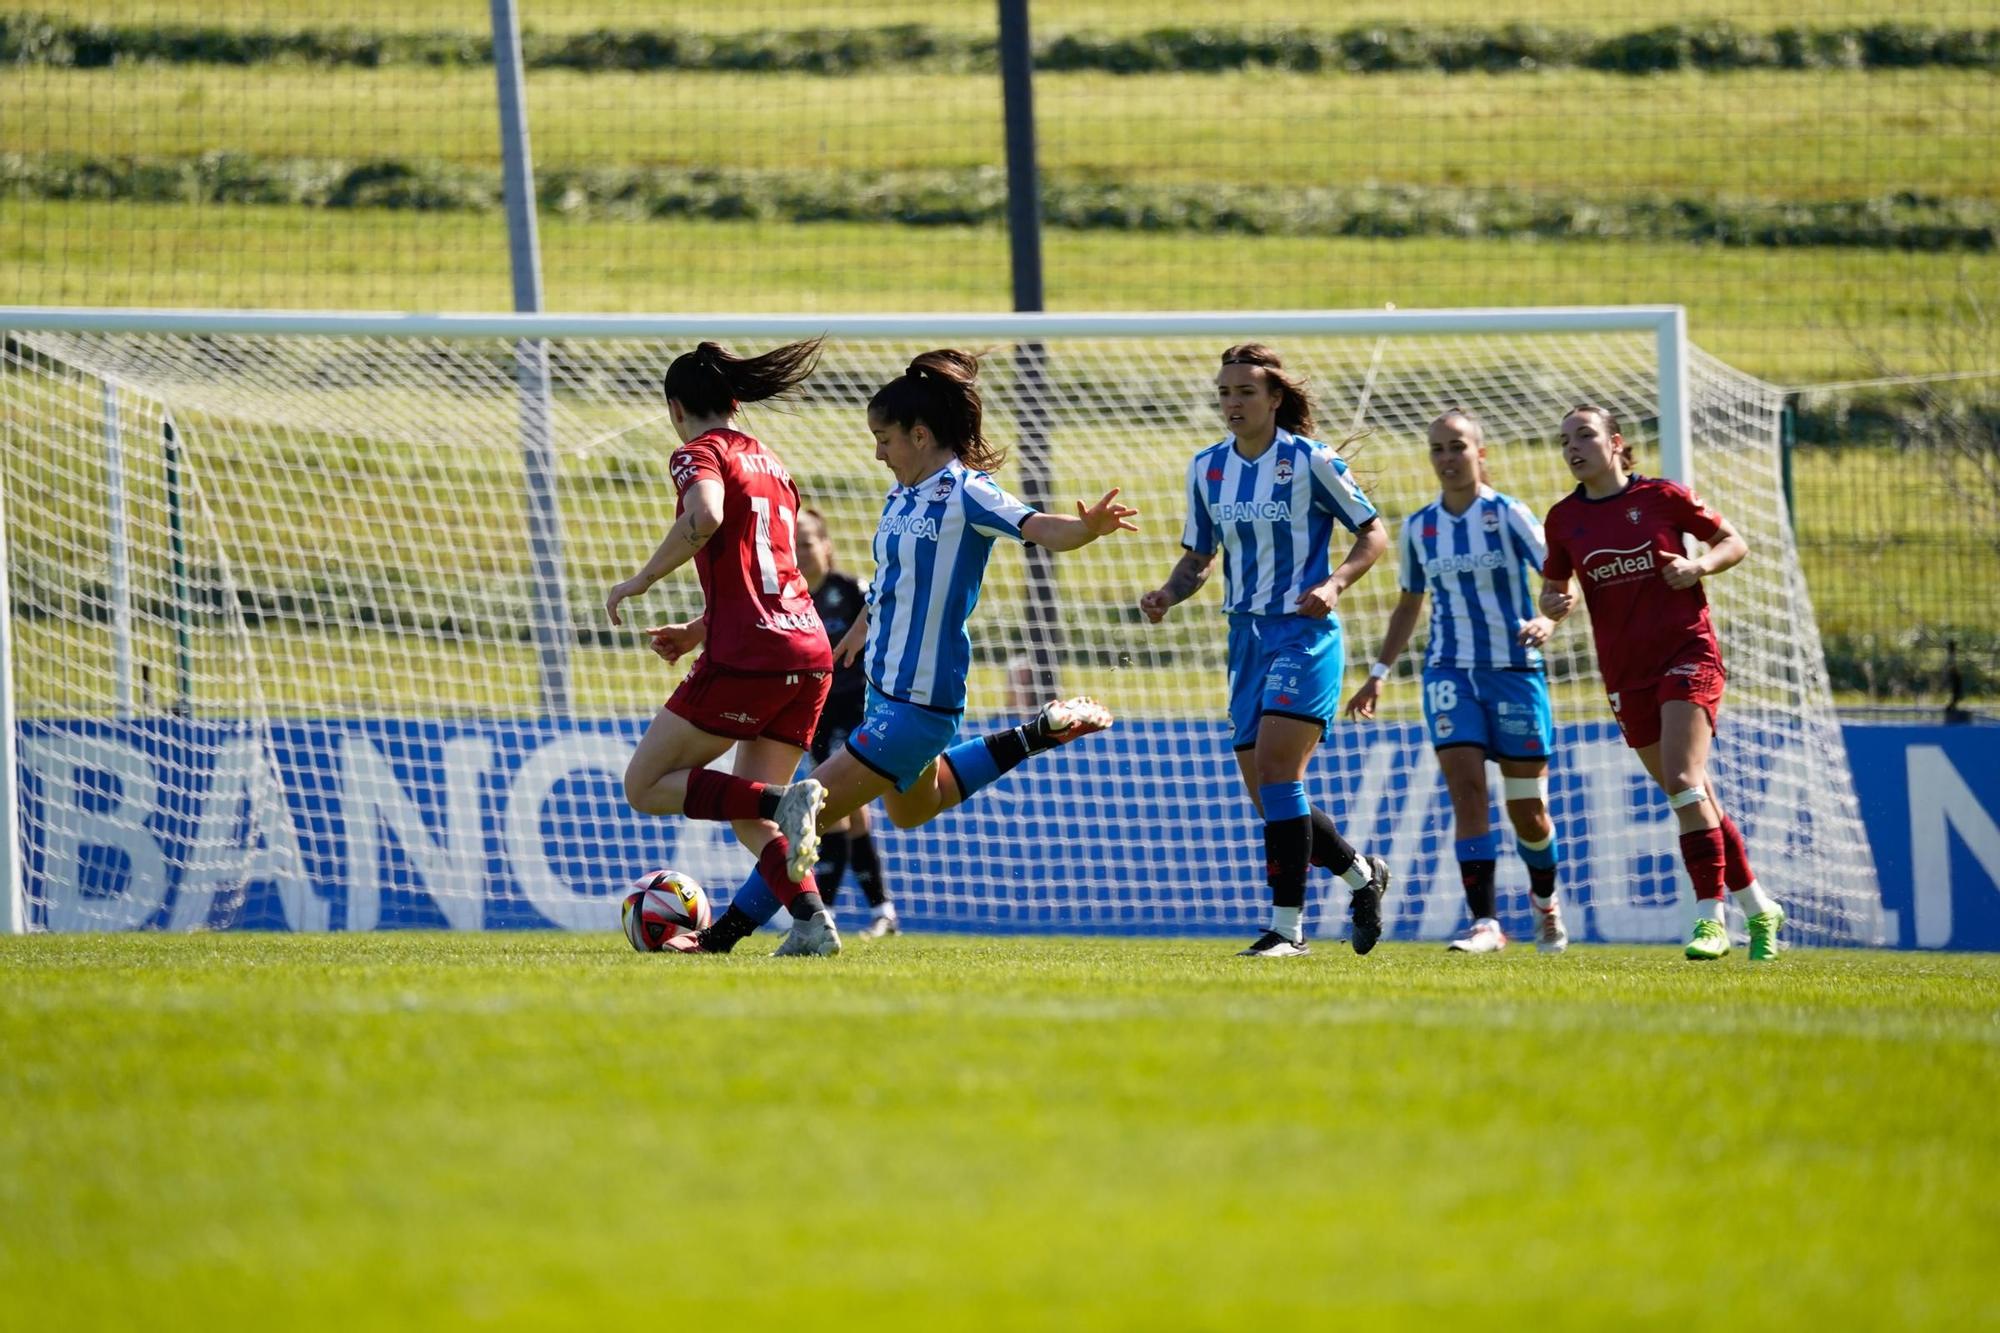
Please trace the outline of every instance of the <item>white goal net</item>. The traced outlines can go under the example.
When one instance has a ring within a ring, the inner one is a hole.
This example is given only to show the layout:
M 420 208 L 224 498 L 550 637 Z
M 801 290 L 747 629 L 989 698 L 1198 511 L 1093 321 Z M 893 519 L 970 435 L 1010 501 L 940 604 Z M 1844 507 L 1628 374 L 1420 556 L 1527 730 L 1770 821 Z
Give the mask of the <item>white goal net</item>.
M 874 459 L 863 405 L 917 350 L 949 344 L 983 350 L 988 429 L 1013 454 L 999 481 L 1023 497 L 1064 511 L 1116 484 L 1142 511 L 1143 529 L 1040 563 L 1002 544 L 975 620 L 969 732 L 1029 709 L 1048 686 L 1098 696 L 1121 718 L 1108 735 L 1037 758 L 924 830 L 877 834 L 905 921 L 940 928 L 1241 933 L 1263 922 L 1263 843 L 1228 747 L 1220 580 L 1156 628 L 1134 606 L 1178 558 L 1186 461 L 1221 434 L 1211 402 L 1220 349 L 1261 338 L 1312 379 L 1327 438 L 1366 431 L 1347 451 L 1367 491 L 1393 524 L 1436 495 L 1423 441 L 1428 420 L 1455 403 L 1485 423 L 1492 483 L 1543 513 L 1570 485 L 1553 439 L 1566 407 L 1589 399 L 1618 412 L 1647 472 L 1661 472 L 1662 341 L 1650 330 L 1547 332 L 1525 311 L 1518 330 L 1342 317 L 737 322 L 477 323 L 404 335 L 381 320 L 321 321 L 312 335 L 183 322 L 167 331 L 118 332 L 15 316 L 0 355 L 19 907 L 27 929 L 611 926 L 628 882 L 652 866 L 678 865 L 725 897 L 749 863 L 721 826 L 636 816 L 619 796 L 624 757 L 679 675 L 601 613 L 605 590 L 639 566 L 673 518 L 662 373 L 702 335 L 753 351 L 808 332 L 831 335 L 803 400 L 744 414 L 829 522 L 841 566 L 862 577 L 888 474 Z M 1781 495 L 1775 390 L 1675 343 L 1693 481 L 1749 539 L 1751 559 L 1709 585 L 1731 675 L 1714 769 L 1764 883 L 1787 905 L 1801 942 L 1881 942 L 1880 898 Z M 1551 778 L 1573 928 L 1591 939 L 1640 940 L 1678 936 L 1687 911 L 1670 815 L 1610 726 L 1582 616 L 1562 628 L 1549 659 L 1560 739 Z M 1333 727 L 1308 785 L 1356 844 L 1389 857 L 1400 883 L 1386 909 L 1393 937 L 1442 937 L 1462 920 L 1448 802 L 1417 718 L 1421 633 L 1387 689 L 1383 721 Z M 1342 603 L 1350 665 L 1374 652 L 1397 592 L 1392 553 Z M 687 570 L 626 611 L 628 626 L 693 615 L 700 593 Z M 1501 861 L 1502 918 L 1526 924 L 1526 874 L 1510 852 Z M 1308 925 L 1337 932 L 1345 900 L 1315 871 Z

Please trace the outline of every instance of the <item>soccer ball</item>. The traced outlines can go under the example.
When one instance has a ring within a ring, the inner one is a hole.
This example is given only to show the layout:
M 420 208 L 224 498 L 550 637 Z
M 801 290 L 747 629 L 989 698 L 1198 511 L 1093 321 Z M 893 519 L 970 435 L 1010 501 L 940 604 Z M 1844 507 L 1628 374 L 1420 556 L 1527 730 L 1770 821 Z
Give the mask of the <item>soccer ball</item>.
M 635 880 L 635 889 L 624 899 L 622 917 L 625 935 L 636 950 L 653 953 L 669 947 L 670 941 L 706 929 L 713 921 L 712 905 L 703 887 L 689 875 L 670 870 L 655 870 Z

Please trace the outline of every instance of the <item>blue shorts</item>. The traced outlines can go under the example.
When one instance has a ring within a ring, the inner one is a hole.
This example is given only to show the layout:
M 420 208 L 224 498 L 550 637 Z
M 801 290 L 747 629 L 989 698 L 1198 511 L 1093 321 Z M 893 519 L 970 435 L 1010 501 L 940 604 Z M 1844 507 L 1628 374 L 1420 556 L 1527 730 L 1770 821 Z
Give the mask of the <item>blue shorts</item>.
M 1495 760 L 1546 761 L 1552 751 L 1554 735 L 1546 678 L 1540 671 L 1427 667 L 1423 675 L 1423 707 L 1433 749 L 1476 744 Z
M 893 782 L 897 791 L 907 791 L 957 736 L 964 712 L 943 712 L 885 697 L 870 684 L 861 723 L 847 737 L 844 749 L 867 767 Z
M 1230 718 L 1233 750 L 1254 747 L 1260 718 L 1268 714 L 1319 723 L 1323 734 L 1337 713 L 1344 660 L 1343 630 L 1336 618 L 1314 619 L 1301 616 L 1233 614 L 1229 617 Z

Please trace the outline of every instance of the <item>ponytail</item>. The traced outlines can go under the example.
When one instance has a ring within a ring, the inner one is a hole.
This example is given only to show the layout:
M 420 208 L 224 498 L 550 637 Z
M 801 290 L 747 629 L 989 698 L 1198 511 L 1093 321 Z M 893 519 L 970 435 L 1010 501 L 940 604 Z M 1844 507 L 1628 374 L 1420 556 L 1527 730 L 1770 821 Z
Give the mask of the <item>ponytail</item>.
M 817 365 L 823 339 L 816 338 L 779 347 L 754 357 L 737 357 L 717 342 L 705 341 L 674 359 L 664 376 L 664 396 L 679 403 L 692 416 L 704 418 L 730 415 L 737 404 L 760 401 L 788 394 L 808 378 Z
M 1316 403 L 1304 378 L 1285 372 L 1280 356 L 1267 345 L 1253 343 L 1233 346 L 1223 352 L 1221 365 L 1250 365 L 1261 370 L 1267 383 L 1278 390 L 1280 399 L 1275 416 L 1277 425 L 1296 435 L 1314 437 Z
M 1005 460 L 1005 453 L 985 439 L 982 432 L 983 408 L 977 381 L 979 362 L 974 354 L 955 349 L 939 349 L 923 353 L 912 360 L 903 373 L 880 388 L 869 401 L 869 416 L 908 430 L 921 421 L 935 439 L 969 467 L 986 472 L 997 470 Z

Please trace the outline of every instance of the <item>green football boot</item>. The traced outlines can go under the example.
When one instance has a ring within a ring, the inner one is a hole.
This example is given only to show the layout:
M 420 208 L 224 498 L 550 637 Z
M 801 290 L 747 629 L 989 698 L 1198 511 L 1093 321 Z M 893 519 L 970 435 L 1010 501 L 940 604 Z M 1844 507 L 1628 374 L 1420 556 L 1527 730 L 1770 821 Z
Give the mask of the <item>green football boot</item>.
M 1748 917 L 1746 921 L 1749 938 L 1749 961 L 1754 962 L 1775 961 L 1779 956 L 1778 935 L 1787 918 L 1780 908 L 1774 907 L 1771 911 Z
M 1698 961 L 1710 961 L 1717 960 L 1727 955 L 1731 947 L 1727 933 L 1722 923 L 1705 916 L 1696 921 L 1685 951 L 1686 959 Z

